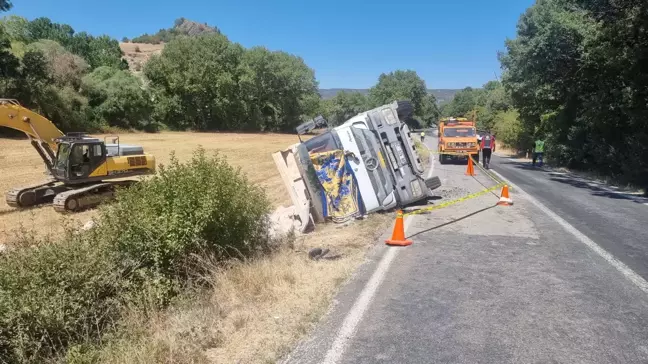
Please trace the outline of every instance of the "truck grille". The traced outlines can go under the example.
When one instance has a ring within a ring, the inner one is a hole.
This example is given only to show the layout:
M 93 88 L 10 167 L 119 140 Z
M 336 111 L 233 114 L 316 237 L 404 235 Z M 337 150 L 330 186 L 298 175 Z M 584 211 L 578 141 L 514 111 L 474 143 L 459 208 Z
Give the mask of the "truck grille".
M 463 142 L 450 142 L 449 144 L 448 142 L 448 147 L 453 148 L 472 148 L 476 147 L 476 144 L 475 143 Z
M 129 166 L 133 167 L 146 166 L 147 164 L 147 160 L 145 156 L 138 156 L 136 157 L 128 157 L 128 162 Z

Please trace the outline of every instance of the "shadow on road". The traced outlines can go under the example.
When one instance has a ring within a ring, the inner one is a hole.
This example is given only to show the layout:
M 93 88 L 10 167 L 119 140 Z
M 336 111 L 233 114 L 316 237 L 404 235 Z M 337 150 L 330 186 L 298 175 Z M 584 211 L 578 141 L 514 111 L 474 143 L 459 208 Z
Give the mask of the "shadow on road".
M 455 219 L 451 221 L 435 226 L 422 231 L 420 231 L 407 237 L 407 238 L 411 238 L 427 232 L 435 230 L 452 224 L 476 215 L 483 212 L 493 208 L 497 205 L 493 205 L 479 210 L 463 216 Z
M 525 170 L 548 173 L 551 172 L 543 167 L 539 167 L 533 166 L 528 162 L 505 161 L 504 161 L 501 161 L 497 164 L 504 165 L 510 165 L 516 168 Z
M 567 175 L 563 175 L 561 176 L 551 172 L 552 177 L 548 178 L 552 181 L 569 185 L 578 188 L 590 190 L 593 196 L 601 197 L 605 197 L 618 200 L 629 200 L 638 203 L 648 203 L 648 198 L 644 197 L 627 194 L 623 192 L 610 191 L 608 187 L 603 188 L 596 185 L 596 182 L 578 177 Z
M 500 165 L 510 165 L 519 169 L 547 173 L 550 181 L 562 183 L 578 188 L 590 190 L 593 196 L 601 197 L 605 197 L 618 200 L 629 200 L 639 204 L 648 203 L 648 198 L 629 194 L 622 191 L 613 191 L 611 187 L 603 185 L 601 183 L 591 179 L 570 173 L 556 172 L 540 167 L 533 167 L 528 162 L 502 161 L 501 160 Z

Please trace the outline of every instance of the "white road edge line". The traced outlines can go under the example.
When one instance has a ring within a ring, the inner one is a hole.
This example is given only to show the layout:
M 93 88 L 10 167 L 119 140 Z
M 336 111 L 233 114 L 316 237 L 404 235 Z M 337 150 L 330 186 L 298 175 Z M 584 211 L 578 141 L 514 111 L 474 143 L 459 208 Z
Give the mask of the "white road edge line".
M 427 174 L 426 177 L 426 179 L 432 178 L 434 169 L 435 161 L 434 153 L 430 153 L 430 169 Z M 428 151 L 432 152 L 432 150 L 423 142 L 421 142 L 426 148 Z
M 371 303 L 377 291 L 390 267 L 391 264 L 402 248 L 390 247 L 383 256 L 376 269 L 358 297 L 351 309 L 347 314 L 340 328 L 330 349 L 328 350 L 322 363 L 325 364 L 336 364 L 342 357 L 349 342 L 353 337 L 358 325 L 362 319 L 364 314 Z M 404 223 L 404 229 L 406 233 L 414 216 L 406 216 Z
M 504 181 L 506 181 L 515 191 L 523 196 L 550 217 L 554 220 L 566 230 L 577 238 L 580 242 L 584 244 L 597 254 L 604 259 L 621 273 L 629 280 L 644 292 L 648 294 L 648 282 L 643 278 L 622 262 L 609 253 L 596 243 L 578 230 L 572 225 L 545 206 L 529 194 L 514 184 L 497 172 L 493 170 L 492 171 L 496 174 Z

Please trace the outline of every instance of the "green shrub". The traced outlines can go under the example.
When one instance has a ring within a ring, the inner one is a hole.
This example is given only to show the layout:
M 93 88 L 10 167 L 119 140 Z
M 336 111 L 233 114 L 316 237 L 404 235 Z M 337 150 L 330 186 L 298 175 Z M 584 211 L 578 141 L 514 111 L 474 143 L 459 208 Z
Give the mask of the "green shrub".
M 133 262 L 138 268 L 131 275 L 130 283 L 134 285 L 145 284 L 147 288 L 157 287 L 160 303 L 164 303 L 190 273 L 201 273 L 187 271 L 189 261 L 192 257 L 209 255 L 224 258 L 246 256 L 267 247 L 267 241 L 269 203 L 262 189 L 249 183 L 239 170 L 228 165 L 225 159 L 216 155 L 210 158 L 200 148 L 188 163 L 182 164 L 172 155 L 170 165 L 166 167 L 161 166 L 158 175 L 147 181 L 120 193 L 117 202 L 101 213 L 101 223 L 99 227 L 117 248 L 121 262 Z
M 200 148 L 188 163 L 180 163 L 173 155 L 169 167 L 161 167 L 158 175 L 127 190 L 119 191 L 117 201 L 103 208 L 94 228 L 77 234 L 68 234 L 58 242 L 44 242 L 26 234 L 16 249 L 0 255 L 0 363 L 46 362 L 62 358 L 68 362 L 92 362 L 92 348 L 100 343 L 99 338 L 113 331 L 126 306 L 146 314 L 147 309 L 168 303 L 195 274 L 201 274 L 201 258 L 218 258 L 245 257 L 268 248 L 268 220 L 269 204 L 262 189 L 250 184 L 242 174 L 217 155 L 208 158 Z
M 108 251 L 99 244 L 88 234 L 56 243 L 44 242 L 35 246 L 16 249 L 0 256 L 0 362 L 42 362 L 44 358 L 59 354 L 71 343 L 98 337 L 117 318 L 119 305 L 117 299 L 120 289 L 120 271 Z

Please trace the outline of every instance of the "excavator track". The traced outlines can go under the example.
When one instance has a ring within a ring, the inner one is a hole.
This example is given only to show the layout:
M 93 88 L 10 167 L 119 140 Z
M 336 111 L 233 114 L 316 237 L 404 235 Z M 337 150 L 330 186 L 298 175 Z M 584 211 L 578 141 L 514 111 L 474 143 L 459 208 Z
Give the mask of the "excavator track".
M 116 186 L 126 187 L 138 181 L 127 180 L 127 181 L 99 182 L 79 188 L 69 190 L 58 194 L 54 197 L 53 206 L 56 211 L 62 213 L 79 211 L 97 206 L 105 201 L 113 198 Z
M 9 206 L 19 208 L 25 208 L 49 202 L 52 200 L 57 193 L 67 190 L 67 188 L 55 180 L 51 179 L 41 183 L 12 189 L 6 193 L 6 201 Z

